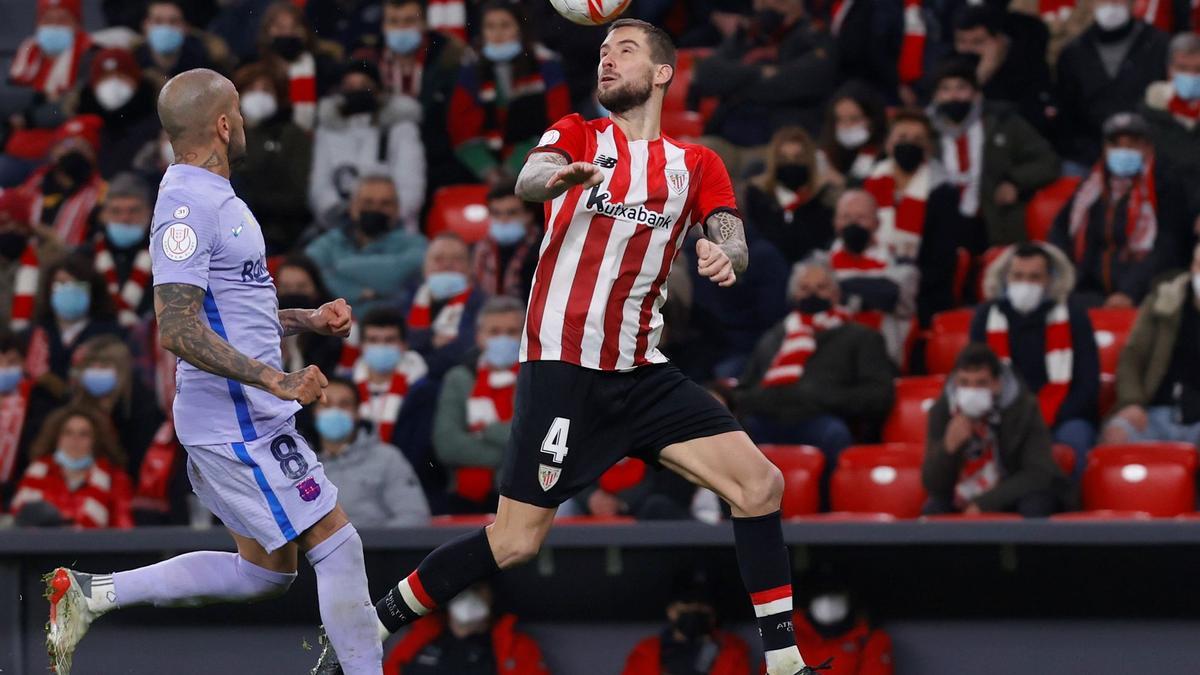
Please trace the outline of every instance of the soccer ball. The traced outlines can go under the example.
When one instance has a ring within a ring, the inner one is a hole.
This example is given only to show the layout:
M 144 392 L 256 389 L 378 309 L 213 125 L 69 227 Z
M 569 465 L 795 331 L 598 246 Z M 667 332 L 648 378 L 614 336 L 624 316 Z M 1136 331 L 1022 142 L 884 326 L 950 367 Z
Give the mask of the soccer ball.
M 577 24 L 586 25 L 601 25 L 614 20 L 627 8 L 632 0 L 549 0 L 551 4 L 557 12 L 565 18 Z

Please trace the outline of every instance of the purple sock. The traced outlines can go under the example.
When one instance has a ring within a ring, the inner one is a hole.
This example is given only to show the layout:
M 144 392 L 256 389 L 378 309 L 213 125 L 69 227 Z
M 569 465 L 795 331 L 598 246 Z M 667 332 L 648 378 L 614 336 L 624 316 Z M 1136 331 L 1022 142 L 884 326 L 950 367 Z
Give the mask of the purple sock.
M 121 607 L 142 604 L 153 604 L 157 606 L 196 606 L 220 602 L 252 601 L 280 595 L 288 589 L 297 574 L 271 571 L 248 562 L 235 553 L 204 551 L 185 554 L 148 566 L 111 575 L 111 586 L 115 596 L 112 602 Z M 92 587 L 98 589 L 106 588 L 109 577 L 96 575 L 91 578 Z
M 338 656 L 342 669 L 346 675 L 382 675 L 382 649 L 374 606 L 370 599 L 361 540 L 353 526 L 346 524 L 326 540 L 309 550 L 306 555 L 316 574 L 320 611 L 325 631 Z

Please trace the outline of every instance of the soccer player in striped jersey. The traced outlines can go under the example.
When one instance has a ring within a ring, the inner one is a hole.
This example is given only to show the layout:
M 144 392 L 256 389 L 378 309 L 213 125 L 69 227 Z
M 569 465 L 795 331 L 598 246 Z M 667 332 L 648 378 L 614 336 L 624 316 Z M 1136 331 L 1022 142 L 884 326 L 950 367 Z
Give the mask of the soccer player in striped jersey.
M 691 227 L 700 226 L 703 236 L 696 243 L 700 275 L 722 286 L 732 285 L 749 262 L 743 226 L 726 169 L 712 150 L 663 136 L 660 125 L 663 98 L 674 74 L 675 48 L 660 28 L 635 19 L 613 22 L 600 51 L 598 98 L 612 117 L 588 121 L 577 115 L 565 116 L 546 131 L 524 165 L 515 191 L 522 199 L 545 203 L 547 226 L 532 287 L 522 346 L 512 429 L 502 471 L 501 496 L 495 523 L 442 545 L 376 604 L 383 636 L 443 605 L 470 584 L 533 558 L 548 533 L 558 506 L 593 482 L 623 456 L 635 456 L 677 472 L 723 497 L 731 505 L 739 565 L 758 619 L 769 675 L 809 675 L 792 633 L 792 590 L 788 553 L 782 537 L 779 509 L 784 480 L 722 405 L 673 366 L 659 350 L 668 272 Z M 327 648 L 314 673 L 339 673 L 335 655 Z

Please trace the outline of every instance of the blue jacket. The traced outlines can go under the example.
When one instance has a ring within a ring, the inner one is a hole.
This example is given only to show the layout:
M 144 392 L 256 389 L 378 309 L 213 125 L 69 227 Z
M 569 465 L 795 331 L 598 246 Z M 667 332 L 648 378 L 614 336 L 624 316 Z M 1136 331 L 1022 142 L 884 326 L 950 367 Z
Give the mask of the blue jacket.
M 346 298 L 359 316 L 374 306 L 396 299 L 403 284 L 421 270 L 427 244 L 424 236 L 395 229 L 360 249 L 341 227 L 324 233 L 309 244 L 305 252 L 320 266 L 325 284 L 335 296 Z

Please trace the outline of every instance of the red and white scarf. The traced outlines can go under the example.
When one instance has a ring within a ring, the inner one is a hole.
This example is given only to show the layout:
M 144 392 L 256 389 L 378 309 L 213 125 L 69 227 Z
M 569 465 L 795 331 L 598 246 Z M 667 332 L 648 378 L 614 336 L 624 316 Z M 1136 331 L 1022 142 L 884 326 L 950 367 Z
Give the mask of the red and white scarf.
M 48 56 L 42 51 L 35 38 L 27 39 L 20 45 L 11 65 L 9 79 L 11 84 L 30 88 L 42 93 L 54 100 L 74 87 L 79 71 L 79 63 L 82 56 L 92 45 L 91 39 L 87 32 L 77 29 L 71 48 L 54 57 Z
M 10 311 L 10 328 L 14 333 L 28 328 L 33 317 L 35 300 L 38 285 L 39 273 L 39 262 L 36 249 L 31 242 L 21 254 L 15 276 Z
M 77 247 L 83 242 L 89 228 L 89 217 L 103 195 L 106 185 L 98 172 L 93 174 L 87 183 L 65 198 L 58 207 L 53 223 L 45 223 L 52 226 L 60 241 L 68 247 Z M 21 188 L 32 190 L 37 196 L 33 210 L 35 222 L 41 222 L 46 199 L 41 190 L 43 179 L 54 166 L 48 165 L 37 170 L 27 179 Z
M 834 0 L 830 10 L 830 31 L 835 37 L 839 35 L 843 24 L 847 15 L 853 6 L 855 0 Z
M 407 318 L 407 322 L 410 329 L 415 330 L 432 329 L 434 335 L 450 339 L 457 337 L 466 304 L 471 292 L 470 288 L 446 301 L 435 318 L 431 316 L 432 295 L 427 284 L 422 284 L 418 290 Z
M 1191 101 L 1183 99 L 1176 94 L 1172 89 L 1172 94 L 1167 104 L 1167 109 L 1172 115 L 1189 129 L 1193 128 L 1200 119 L 1200 99 Z
M 121 501 L 129 499 L 128 478 L 103 458 L 97 457 L 88 472 L 82 485 L 72 491 L 61 468 L 49 457 L 42 457 L 30 465 L 20 483 L 11 505 L 12 512 L 16 513 L 26 504 L 38 501 L 44 501 L 55 506 L 64 518 L 84 528 L 129 527 L 132 523 L 124 522 Z
M 950 176 L 950 181 L 960 189 L 960 214 L 973 218 L 979 212 L 980 200 L 979 191 L 983 160 L 984 133 L 982 119 L 976 119 L 956 136 L 943 135 L 941 139 L 942 153 L 942 160 Z
M 44 327 L 37 325 L 32 329 L 26 351 L 24 370 L 29 378 L 36 380 L 50 371 L 50 344 L 49 337 Z
M 452 35 L 463 41 L 467 41 L 466 22 L 466 6 L 464 0 L 428 0 L 426 7 L 426 13 L 428 24 L 431 29 Z
M 423 72 L 428 49 L 428 38 L 426 37 L 414 53 L 410 55 L 400 55 L 390 51 L 385 51 L 379 62 L 382 76 L 386 89 L 390 95 L 404 95 L 419 98 L 422 85 Z
M 352 320 L 348 336 L 343 342 L 336 370 L 338 375 L 342 377 L 348 377 L 352 376 L 361 354 L 361 327 L 357 321 Z
M 142 460 L 139 470 L 138 480 L 132 503 L 134 509 L 167 513 L 170 509 L 170 499 L 169 490 L 172 477 L 175 471 L 176 463 L 182 455 L 172 422 L 168 419 L 158 429 Z
M 536 244 L 528 238 L 518 243 L 504 269 L 500 270 L 500 255 L 498 245 L 489 238 L 481 241 L 475 246 L 473 260 L 473 278 L 477 280 L 482 291 L 490 296 L 501 295 L 501 294 L 524 298 L 522 294 L 522 282 L 521 273 L 530 248 Z
M 494 370 L 486 367 L 481 363 L 477 368 L 475 384 L 466 403 L 466 416 L 468 428 L 472 433 L 479 433 L 490 424 L 511 421 L 513 414 L 515 387 L 519 365 L 505 370 Z M 486 499 L 493 491 L 495 470 L 490 467 L 463 467 L 455 469 L 457 493 L 465 499 L 478 502 Z
M 293 111 L 293 120 L 298 126 L 307 131 L 311 131 L 315 127 L 317 96 L 316 75 L 316 63 L 312 53 L 304 52 L 293 62 L 289 62 L 287 66 L 287 72 L 289 80 L 289 98 Z
M 877 203 L 880 226 L 876 236 L 878 242 L 886 247 L 891 255 L 898 260 L 915 260 L 918 254 L 925 224 L 926 206 L 932 186 L 930 164 L 923 164 L 911 177 L 902 195 L 897 198 L 895 175 L 897 168 L 892 159 L 886 159 L 878 163 L 862 187 L 873 195 Z
M 923 72 L 923 67 L 926 38 L 926 29 L 921 0 L 904 0 L 904 31 L 898 63 L 898 73 L 901 84 L 911 84 L 921 79 Z
M 1131 178 L 1109 177 L 1103 166 L 1103 160 L 1099 161 L 1077 190 L 1069 216 L 1069 233 L 1074 243 L 1073 257 L 1076 262 L 1082 261 L 1086 249 L 1089 215 L 1095 202 L 1103 196 L 1115 199 L 1110 188 L 1112 184 L 1127 188 L 1124 192 L 1127 196 L 1126 221 L 1126 249 L 1133 259 L 1140 259 L 1152 252 L 1157 234 L 1157 197 L 1154 176 L 1154 159 L 1148 156 L 1141 175 Z M 1106 217 L 1115 218 L 1114 209 L 1106 209 Z
M 884 250 L 879 247 L 872 247 L 860 254 L 855 254 L 844 249 L 839 240 L 834 246 L 830 261 L 831 266 L 839 283 L 852 278 L 873 277 L 884 277 L 891 264 Z M 851 320 L 878 331 L 882 329 L 884 314 L 877 310 L 860 310 L 849 315 Z
M 1142 20 L 1169 34 L 1175 32 L 1175 20 L 1172 0 L 1135 0 L 1133 7 L 1133 16 Z
M 1054 425 L 1060 407 L 1070 388 L 1073 366 L 1073 346 L 1068 307 L 1060 302 L 1050 310 L 1046 317 L 1044 345 L 1047 381 L 1037 393 L 1043 418 L 1048 425 Z M 997 305 L 993 305 L 988 312 L 986 327 L 987 343 L 1000 359 L 1011 364 L 1009 326 L 1007 318 Z
M 390 444 L 395 427 L 395 423 L 404 401 L 411 386 L 425 376 L 427 369 L 425 361 L 416 352 L 404 351 L 392 375 L 386 391 L 376 394 L 372 393 L 369 378 L 369 370 L 365 362 L 360 359 L 354 370 L 353 380 L 358 387 L 360 398 L 359 415 L 361 419 L 372 424 L 380 440 Z
M 29 396 L 33 383 L 31 379 L 23 378 L 13 391 L 0 397 L 0 484 L 9 483 L 18 453 L 19 444 L 28 406 Z
M 988 421 L 984 420 L 971 420 L 972 438 L 967 442 L 979 444 L 979 449 L 975 457 L 965 461 L 960 469 L 955 488 L 954 503 L 961 510 L 981 496 L 995 487 L 1000 478 L 1000 469 L 996 447 L 996 437 L 994 431 Z
M 151 258 L 147 248 L 138 248 L 129 277 L 122 285 L 118 278 L 114 259 L 103 237 L 98 237 L 95 249 L 95 270 L 105 278 L 108 291 L 117 309 L 119 324 L 124 327 L 132 326 L 139 321 L 137 310 L 141 303 L 151 277 Z
M 849 317 L 837 307 L 829 311 L 811 315 L 807 315 L 794 310 L 784 319 L 784 338 L 778 351 L 760 383 L 760 387 L 769 388 L 794 384 L 801 379 L 807 361 L 816 350 L 816 336 L 819 332 L 841 326 Z

